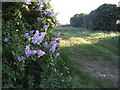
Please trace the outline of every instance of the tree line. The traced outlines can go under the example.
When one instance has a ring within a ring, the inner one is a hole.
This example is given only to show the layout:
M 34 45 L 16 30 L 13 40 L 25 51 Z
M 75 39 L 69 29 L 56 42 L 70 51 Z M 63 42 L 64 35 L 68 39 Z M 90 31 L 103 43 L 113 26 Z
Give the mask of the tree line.
M 120 7 L 116 7 L 118 6 L 114 4 L 102 4 L 102 5 L 98 7 L 98 8 L 92 11 L 88 14 L 83 13 L 77 14 L 76 14 L 72 17 L 71 17 L 70 21 L 70 25 L 74 27 L 89 29 L 94 30 L 103 30 L 112 31 L 110 30 L 115 31 L 120 31 L 119 27 L 116 23 L 116 21 L 120 18 L 118 17 L 120 12 Z

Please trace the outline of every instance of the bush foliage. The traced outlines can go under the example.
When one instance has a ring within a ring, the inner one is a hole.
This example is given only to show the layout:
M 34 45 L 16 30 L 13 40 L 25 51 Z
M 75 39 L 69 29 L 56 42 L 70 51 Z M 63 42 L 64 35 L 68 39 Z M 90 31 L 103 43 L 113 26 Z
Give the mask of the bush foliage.
M 117 28 L 116 22 L 118 18 L 119 12 L 118 14 L 119 8 L 118 9 L 117 5 L 109 4 L 104 4 L 100 6 L 97 8 L 98 9 L 92 11 L 88 14 L 82 14 L 84 13 L 74 15 L 70 20 L 70 25 L 74 27 L 78 27 L 83 28 L 97 30 L 104 30 L 111 31 L 109 30 L 118 31 L 120 30 Z
M 52 7 L 49 2 L 49 0 L 44 0 L 46 1 L 30 2 L 4 2 L 2 3 L 3 9 L 3 20 L 2 24 L 3 30 L 2 34 L 3 42 L 2 46 L 3 48 L 2 61 L 3 81 L 2 79 L 3 87 L 4 88 L 55 88 L 53 87 L 62 88 L 69 87 L 70 83 L 70 77 L 68 73 L 67 74 L 68 69 L 66 68 L 65 63 L 59 56 L 60 53 L 59 48 L 59 43 L 61 39 L 60 37 L 60 33 L 53 34 L 52 32 L 52 28 L 56 26 L 58 22 L 56 19 L 55 14 L 53 11 Z M 64 78 L 63 76 L 64 73 Z

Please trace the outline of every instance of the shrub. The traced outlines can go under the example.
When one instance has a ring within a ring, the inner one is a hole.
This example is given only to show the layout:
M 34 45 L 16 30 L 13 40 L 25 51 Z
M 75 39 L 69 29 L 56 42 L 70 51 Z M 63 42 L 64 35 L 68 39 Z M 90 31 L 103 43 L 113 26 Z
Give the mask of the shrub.
M 96 9 L 92 11 L 87 15 L 82 14 L 84 13 L 74 15 L 70 20 L 70 25 L 74 27 L 78 27 L 83 28 L 97 30 L 104 30 L 111 31 L 109 30 L 115 31 L 119 31 L 119 29 L 118 29 L 116 24 L 117 18 L 119 14 L 118 13 L 118 7 L 116 5 L 112 4 L 104 4 L 100 6 Z
M 58 21 L 56 19 L 55 15 L 51 6 L 50 5 L 49 0 L 45 0 L 47 1 L 31 2 L 26 2 L 22 3 L 22 2 L 7 3 L 7 2 L 3 3 L 3 32 L 2 37 L 3 35 L 3 45 L 2 43 L 3 48 L 3 52 L 2 56 L 3 60 L 3 69 L 2 67 L 3 73 L 3 88 L 44 88 L 63 87 L 67 87 L 71 84 L 69 84 L 70 81 L 66 79 L 69 79 L 67 71 L 69 70 L 65 68 L 64 69 L 65 62 L 59 57 L 58 57 L 60 53 L 59 50 L 59 44 L 60 40 L 62 40 L 60 37 L 60 33 L 54 34 L 52 32 L 52 28 L 56 26 Z M 63 74 L 64 72 L 64 76 L 63 78 Z

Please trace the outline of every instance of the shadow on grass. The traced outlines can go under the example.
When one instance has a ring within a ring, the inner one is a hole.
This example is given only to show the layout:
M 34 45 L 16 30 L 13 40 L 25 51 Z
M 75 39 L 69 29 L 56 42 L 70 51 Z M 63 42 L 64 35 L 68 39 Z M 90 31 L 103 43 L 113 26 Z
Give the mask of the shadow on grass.
M 105 78 L 98 78 L 89 76 L 89 74 L 81 71 L 79 67 L 84 66 L 85 63 L 87 63 L 97 69 L 107 73 L 110 73 L 111 76 L 112 74 L 114 78 L 109 79 L 113 81 L 113 83 L 117 83 L 118 82 L 117 78 L 118 70 L 116 73 L 116 71 L 118 68 L 118 43 L 118 37 L 108 37 L 110 38 L 106 38 L 98 40 L 98 42 L 93 44 L 76 44 L 71 46 L 61 47 L 61 58 L 63 58 L 67 64 L 71 71 L 74 78 L 74 84 L 75 82 L 77 86 L 76 86 L 77 88 L 79 84 L 84 84 L 80 87 L 84 86 L 87 87 L 105 87 L 109 88 L 116 87 L 117 84 L 114 86 L 111 81 L 110 81 Z M 92 61 L 96 61 L 96 63 L 91 64 L 88 62 L 94 62 Z M 107 70 L 104 69 L 107 68 Z M 68 38 L 70 38 L 69 36 Z M 97 67 L 94 67 L 95 66 Z

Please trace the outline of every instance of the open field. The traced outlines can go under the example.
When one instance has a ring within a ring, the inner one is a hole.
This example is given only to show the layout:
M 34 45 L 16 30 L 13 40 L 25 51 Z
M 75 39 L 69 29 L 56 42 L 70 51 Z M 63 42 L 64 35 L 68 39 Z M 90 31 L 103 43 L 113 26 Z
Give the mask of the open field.
M 65 28 L 67 27 L 61 28 L 63 27 L 59 27 L 55 29 L 54 32 L 61 32 L 61 36 L 63 39 L 61 42 L 61 56 L 66 62 L 66 63 L 70 69 L 72 78 L 73 76 L 73 86 L 71 87 L 86 88 L 103 87 L 108 88 L 117 87 L 118 79 L 118 37 L 120 37 L 120 33 L 116 32 L 98 31 L 83 30 L 81 29 L 69 27 Z

